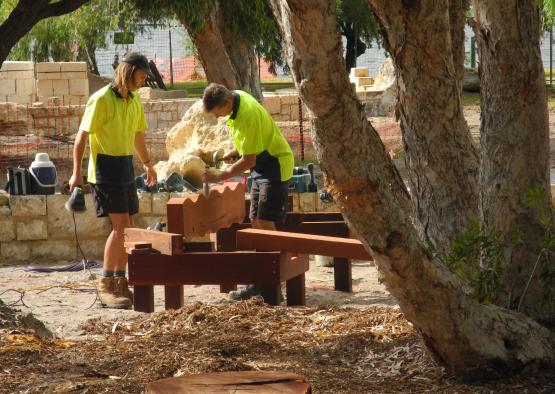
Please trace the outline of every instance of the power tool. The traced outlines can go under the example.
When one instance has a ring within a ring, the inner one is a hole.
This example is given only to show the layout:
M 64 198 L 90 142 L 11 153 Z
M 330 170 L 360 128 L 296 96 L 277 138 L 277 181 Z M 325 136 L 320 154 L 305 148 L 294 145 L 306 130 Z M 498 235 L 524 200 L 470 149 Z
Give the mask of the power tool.
M 75 187 L 69 198 L 65 204 L 65 208 L 70 212 L 81 212 L 86 210 L 85 202 L 85 196 L 83 191 L 81 187 Z

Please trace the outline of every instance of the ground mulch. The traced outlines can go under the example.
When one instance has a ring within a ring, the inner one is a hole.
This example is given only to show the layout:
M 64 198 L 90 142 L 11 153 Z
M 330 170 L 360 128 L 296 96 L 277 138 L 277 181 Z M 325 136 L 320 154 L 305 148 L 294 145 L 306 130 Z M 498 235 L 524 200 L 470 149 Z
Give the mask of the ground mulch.
M 425 350 L 416 331 L 397 308 L 375 307 L 356 309 L 333 307 L 303 308 L 271 307 L 258 300 L 210 307 L 199 303 L 174 311 L 162 311 L 127 320 L 104 321 L 97 319 L 89 321 L 82 327 L 86 334 L 78 341 L 53 340 L 38 337 L 33 330 L 26 328 L 6 306 L 0 306 L 0 393 L 141 393 L 148 382 L 173 376 L 216 371 L 260 370 L 283 370 L 303 375 L 312 386 L 314 393 L 371 393 L 428 392 L 470 393 L 513 392 L 544 393 L 555 391 L 554 375 L 544 372 L 493 382 L 469 385 L 458 382 L 433 362 Z

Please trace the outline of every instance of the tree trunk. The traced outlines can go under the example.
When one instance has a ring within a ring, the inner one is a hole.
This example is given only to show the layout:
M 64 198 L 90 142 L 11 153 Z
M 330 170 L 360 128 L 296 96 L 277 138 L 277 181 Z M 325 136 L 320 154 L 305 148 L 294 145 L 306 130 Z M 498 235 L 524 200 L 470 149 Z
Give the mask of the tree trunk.
M 507 264 L 502 276 L 503 289 L 495 303 L 515 309 L 522 302 L 520 310 L 535 318 L 554 320 L 554 311 L 541 310 L 539 301 L 549 284 L 540 281 L 541 264 L 533 271 L 545 245 L 546 224 L 553 226 L 549 186 L 549 127 L 546 101 L 544 73 L 539 44 L 540 31 L 538 3 L 533 0 L 487 1 L 474 1 L 477 26 L 477 36 L 480 61 L 481 97 L 481 148 L 480 199 L 484 224 L 499 235 L 503 244 L 503 259 Z M 539 259 L 542 264 L 555 264 L 553 259 Z M 532 203 L 526 196 L 532 192 L 537 196 Z M 525 289 L 530 278 L 530 286 Z
M 52 3 L 48 0 L 20 0 L 8 17 L 0 26 L 0 37 L 2 37 L 2 41 L 0 45 L 0 65 L 6 60 L 12 47 L 24 36 L 28 33 L 37 22 L 48 17 L 66 14 L 75 10 L 89 0 L 63 0 L 56 3 Z
M 460 89 L 454 64 L 449 7 L 448 1 L 427 0 L 407 2 L 402 0 L 368 0 L 381 27 L 385 46 L 392 57 L 396 69 L 399 97 L 399 112 L 409 178 L 410 191 L 423 238 L 439 255 L 446 256 L 449 252 L 452 241 L 467 230 L 471 221 L 478 220 L 478 192 L 477 187 L 478 165 L 478 153 L 473 145 L 463 113 L 459 95 Z
M 233 41 L 233 37 L 229 37 L 224 24 L 224 17 L 220 5 L 216 3 L 202 26 L 199 30 L 193 30 L 184 17 L 180 20 L 187 30 L 193 43 L 198 51 L 200 60 L 205 71 L 208 81 L 219 83 L 230 89 L 240 89 L 248 92 L 261 101 L 262 97 L 255 56 L 253 48 L 249 48 L 238 40 Z
M 271 0 L 271 6 L 284 38 L 284 47 L 297 89 L 313 118 L 314 140 L 321 166 L 332 191 L 351 227 L 372 254 L 385 284 L 398 301 L 404 314 L 422 334 L 428 347 L 438 360 L 459 376 L 470 378 L 502 375 L 513 372 L 533 363 L 553 363 L 555 359 L 555 336 L 547 329 L 519 313 L 492 306 L 478 304 L 453 276 L 441 265 L 431 258 L 425 247 L 421 245 L 410 214 L 412 207 L 408 194 L 378 135 L 366 118 L 363 108 L 350 84 L 344 66 L 341 41 L 336 28 L 335 0 Z M 455 182 L 452 178 L 443 182 Z

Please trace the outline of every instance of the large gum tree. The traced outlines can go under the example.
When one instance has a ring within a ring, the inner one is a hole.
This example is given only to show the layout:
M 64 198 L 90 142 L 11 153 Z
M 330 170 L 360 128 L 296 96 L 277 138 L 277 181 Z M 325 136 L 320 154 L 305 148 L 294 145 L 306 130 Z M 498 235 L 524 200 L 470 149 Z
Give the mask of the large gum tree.
M 531 365 L 555 363 L 555 337 L 552 331 L 520 312 L 477 302 L 469 288 L 452 274 L 436 257 L 449 252 L 449 242 L 460 234 L 471 219 L 478 217 L 478 151 L 471 144 L 460 107 L 459 84 L 460 78 L 454 63 L 454 49 L 450 19 L 460 20 L 460 14 L 449 7 L 457 1 L 369 1 L 385 32 L 384 39 L 392 53 L 399 84 L 399 108 L 405 141 L 411 167 L 410 195 L 375 130 L 369 122 L 344 69 L 341 40 L 336 27 L 335 4 L 334 0 L 270 0 L 271 6 L 282 33 L 287 58 L 298 90 L 312 117 L 315 143 L 320 161 L 330 187 L 350 225 L 374 257 L 383 281 L 398 301 L 403 312 L 420 332 L 431 354 L 454 374 L 464 378 L 492 377 L 513 373 Z M 440 161 L 447 169 L 440 169 Z

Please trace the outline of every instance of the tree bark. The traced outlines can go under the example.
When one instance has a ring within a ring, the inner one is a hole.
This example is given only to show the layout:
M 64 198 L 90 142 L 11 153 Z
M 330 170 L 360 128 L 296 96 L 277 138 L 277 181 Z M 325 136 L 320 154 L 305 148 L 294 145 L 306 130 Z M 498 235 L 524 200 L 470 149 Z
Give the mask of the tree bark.
M 258 68 L 254 52 L 254 48 L 250 48 L 232 35 L 225 27 L 224 16 L 220 6 L 216 2 L 205 22 L 199 30 L 194 30 L 184 17 L 180 20 L 187 30 L 194 44 L 198 51 L 200 60 L 205 71 L 208 81 L 219 83 L 230 89 L 240 89 L 248 92 L 261 101 L 262 95 L 258 74 Z
M 282 33 L 287 58 L 297 89 L 313 118 L 314 140 L 321 166 L 332 191 L 351 227 L 372 254 L 385 284 L 398 301 L 404 314 L 422 334 L 429 349 L 435 357 L 457 375 L 468 378 L 489 377 L 511 373 L 533 363 L 553 363 L 555 359 L 555 335 L 523 314 L 497 307 L 478 304 L 462 286 L 443 266 L 432 259 L 427 250 L 420 242 L 410 214 L 412 208 L 409 196 L 399 175 L 375 130 L 367 120 L 362 106 L 349 82 L 342 58 L 342 44 L 336 28 L 335 0 L 271 0 L 271 6 Z
M 37 22 L 48 17 L 57 16 L 69 13 L 75 10 L 89 0 L 63 0 L 56 3 L 52 3 L 48 0 L 20 0 L 8 17 L 0 26 L 0 37 L 2 37 L 0 45 L 0 65 L 6 60 L 12 47 L 24 36 L 28 33 Z
M 385 46 L 392 57 L 396 69 L 398 88 L 398 108 L 409 176 L 410 191 L 422 236 L 437 254 L 444 256 L 449 253 L 452 242 L 469 228 L 470 223 L 478 219 L 478 192 L 477 187 L 478 165 L 478 153 L 473 145 L 463 113 L 459 95 L 460 89 L 453 55 L 454 47 L 452 43 L 449 5 L 448 1 L 426 0 L 421 1 L 387 0 L 368 0 L 381 27 Z
M 554 283 L 543 283 L 539 278 L 540 266 L 532 273 L 545 245 L 546 224 L 553 226 L 549 184 L 549 129 L 545 88 L 545 79 L 539 44 L 540 30 L 538 3 L 534 0 L 520 1 L 514 0 L 506 1 L 498 0 L 478 1 L 474 0 L 477 26 L 477 37 L 480 60 L 481 98 L 481 140 L 480 199 L 484 224 L 499 235 L 503 244 L 503 259 L 507 263 L 502 275 L 503 288 L 495 302 L 514 309 L 521 303 L 521 310 L 534 318 L 550 320 L 555 318 L 552 310 L 541 310 L 539 302 L 545 289 Z M 537 197 L 533 203 L 526 198 L 531 189 Z M 555 264 L 553 260 L 539 259 L 543 264 Z M 527 281 L 531 278 L 531 282 L 526 292 Z

